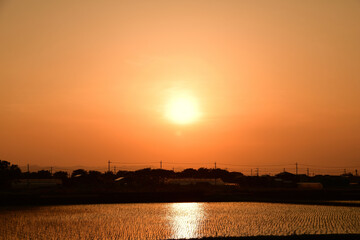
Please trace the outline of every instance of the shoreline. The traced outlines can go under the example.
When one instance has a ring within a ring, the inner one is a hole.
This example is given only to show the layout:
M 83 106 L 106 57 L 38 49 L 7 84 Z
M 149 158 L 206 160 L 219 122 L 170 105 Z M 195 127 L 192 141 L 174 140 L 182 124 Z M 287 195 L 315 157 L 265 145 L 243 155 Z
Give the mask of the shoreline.
M 213 237 L 195 238 L 187 239 L 190 240 L 218 240 L 222 239 L 235 240 L 341 240 L 355 240 L 360 239 L 360 234 L 311 234 L 308 234 L 304 235 L 298 235 L 276 236 L 271 236 L 273 235 L 265 236 L 255 236 L 233 237 Z M 176 239 L 179 240 L 186 240 L 184 239 Z M 167 239 L 170 240 L 175 240 L 173 239 Z
M 219 194 L 215 193 L 211 194 L 202 192 L 191 191 L 189 192 L 104 192 L 100 193 L 92 192 L 86 192 L 82 193 L 78 192 L 68 193 L 38 193 L 34 192 L 8 193 L 0 192 L 0 206 L 30 206 L 63 205 L 99 204 L 144 203 L 163 203 L 186 202 L 253 202 L 274 203 L 291 204 L 314 205 L 336 206 L 353 207 L 360 207 L 360 202 L 358 198 L 347 198 L 316 197 L 310 198 L 305 196 L 301 193 L 294 194 L 284 197 L 285 194 L 277 195 L 277 192 L 265 195 L 261 192 L 256 194 L 251 195 L 242 193 L 232 194 Z

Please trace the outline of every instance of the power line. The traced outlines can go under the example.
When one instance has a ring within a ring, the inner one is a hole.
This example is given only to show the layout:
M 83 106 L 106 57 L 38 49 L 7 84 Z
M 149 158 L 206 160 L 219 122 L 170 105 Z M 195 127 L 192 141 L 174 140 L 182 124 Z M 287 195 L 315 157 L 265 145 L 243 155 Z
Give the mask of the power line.
M 153 162 L 139 163 L 134 163 L 124 162 L 126 163 L 122 162 L 112 162 L 110 163 L 115 163 L 125 165 L 142 165 L 155 164 L 159 162 Z M 162 163 L 166 163 L 168 162 L 164 162 Z
M 215 170 L 217 168 L 217 164 L 228 166 L 236 167 L 237 171 L 243 172 L 247 172 L 253 175 L 252 171 L 255 167 L 255 172 L 256 176 L 260 176 L 259 175 L 260 168 L 263 173 L 273 174 L 281 172 L 281 168 L 285 170 L 285 166 L 293 166 L 295 163 L 272 164 L 256 164 L 258 165 L 250 164 L 236 164 L 216 162 L 212 163 L 208 162 L 169 162 L 160 160 L 160 162 L 138 162 L 134 163 L 126 162 L 112 162 L 108 161 L 108 171 L 109 171 L 111 163 L 121 164 L 123 169 L 131 166 L 138 165 L 142 165 L 154 167 L 160 163 L 160 169 L 164 168 L 163 167 L 163 163 L 170 165 L 173 170 L 175 165 L 184 165 L 184 169 L 188 165 L 195 165 L 202 166 L 199 168 L 203 168 L 204 166 L 209 167 L 213 164 Z M 310 170 L 314 176 L 316 171 L 317 174 L 341 174 L 343 169 L 350 169 L 354 170 L 356 175 L 355 166 L 349 167 L 350 166 L 343 167 L 337 166 L 339 167 L 332 166 L 328 167 L 324 166 L 296 163 L 295 164 L 295 174 L 298 175 L 299 171 L 304 172 L 310 177 Z M 114 166 L 114 170 L 116 169 Z
M 311 167 L 324 168 L 343 168 L 341 169 L 346 168 L 355 168 L 360 167 L 360 165 L 356 166 L 323 166 L 317 165 L 303 164 L 299 164 L 299 165 Z
M 223 165 L 236 166 L 251 167 L 263 166 L 263 167 L 267 166 L 265 167 L 272 167 L 270 166 L 274 167 L 281 166 L 279 167 L 283 166 L 287 166 L 292 165 L 294 164 L 270 164 L 272 165 L 267 164 L 263 164 L 251 165 L 237 164 L 221 163 L 219 164 Z
M 193 162 L 191 163 L 187 162 L 183 162 L 179 163 L 178 161 L 178 163 L 168 162 L 164 162 L 162 163 L 172 164 L 176 164 L 191 165 L 212 165 L 212 163 L 205 163 Z

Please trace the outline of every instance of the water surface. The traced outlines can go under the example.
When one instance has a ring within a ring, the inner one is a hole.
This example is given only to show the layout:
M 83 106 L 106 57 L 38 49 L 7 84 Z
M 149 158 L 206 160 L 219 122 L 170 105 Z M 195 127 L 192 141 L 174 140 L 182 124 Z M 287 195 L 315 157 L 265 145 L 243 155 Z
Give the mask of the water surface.
M 25 208 L 1 208 L 0 213 L 0 239 L 156 239 L 179 238 L 194 238 L 216 236 L 246 236 L 269 235 L 314 234 L 329 234 L 360 233 L 360 208 L 354 207 L 301 205 L 291 204 L 257 203 L 151 203 L 149 204 L 109 204 L 87 205 L 53 206 L 48 206 Z

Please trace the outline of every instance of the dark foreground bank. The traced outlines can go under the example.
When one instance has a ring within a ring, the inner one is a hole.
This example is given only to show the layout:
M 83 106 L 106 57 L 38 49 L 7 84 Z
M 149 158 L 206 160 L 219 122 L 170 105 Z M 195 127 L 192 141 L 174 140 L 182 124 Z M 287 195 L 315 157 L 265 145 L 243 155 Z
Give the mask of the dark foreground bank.
M 360 234 L 323 234 L 319 235 L 301 235 L 279 236 L 261 236 L 239 237 L 219 237 L 199 238 L 202 240 L 218 240 L 222 239 L 231 240 L 356 240 L 360 239 Z
M 126 203 L 150 203 L 173 202 L 259 202 L 282 203 L 307 204 L 316 205 L 346 206 L 360 207 L 359 192 L 352 192 L 349 196 L 349 192 L 341 191 L 312 192 L 306 191 L 267 191 L 245 192 L 228 193 L 214 192 L 210 193 L 205 191 L 192 191 L 170 191 L 157 192 L 153 191 L 139 192 L 80 192 L 76 191 L 72 192 L 20 192 L 0 193 L 0 205 L 4 206 L 13 205 L 63 205 L 86 204 Z

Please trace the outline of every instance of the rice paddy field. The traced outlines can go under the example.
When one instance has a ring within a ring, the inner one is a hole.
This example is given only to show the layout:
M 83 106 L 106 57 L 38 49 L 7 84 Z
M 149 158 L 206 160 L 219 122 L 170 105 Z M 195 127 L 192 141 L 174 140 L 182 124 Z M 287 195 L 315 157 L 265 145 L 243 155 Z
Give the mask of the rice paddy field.
M 225 236 L 229 237 L 236 236 L 282 235 L 323 234 L 343 234 L 360 233 L 360 208 L 354 207 L 328 206 L 264 203 L 148 203 L 144 204 L 108 204 L 24 207 L 0 207 L 0 239 L 165 239 L 214 237 Z

